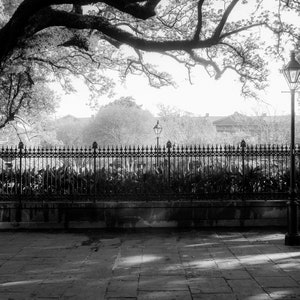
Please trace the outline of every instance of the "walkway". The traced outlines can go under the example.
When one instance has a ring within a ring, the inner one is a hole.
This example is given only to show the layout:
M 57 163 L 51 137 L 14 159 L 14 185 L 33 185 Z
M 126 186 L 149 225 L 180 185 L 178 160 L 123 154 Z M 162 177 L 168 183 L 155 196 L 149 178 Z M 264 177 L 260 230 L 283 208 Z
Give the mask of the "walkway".
M 300 247 L 284 247 L 284 233 L 274 231 L 249 231 L 245 232 L 215 231 L 169 231 L 121 233 L 101 232 L 72 233 L 58 232 L 54 233 L 44 232 L 0 232 L 0 300 L 41 299 L 54 299 L 95 300 L 99 299 L 124 300 L 132 299 L 139 300 L 171 300 L 175 299 L 182 300 L 223 300 L 241 299 L 254 300 L 271 299 L 300 299 Z

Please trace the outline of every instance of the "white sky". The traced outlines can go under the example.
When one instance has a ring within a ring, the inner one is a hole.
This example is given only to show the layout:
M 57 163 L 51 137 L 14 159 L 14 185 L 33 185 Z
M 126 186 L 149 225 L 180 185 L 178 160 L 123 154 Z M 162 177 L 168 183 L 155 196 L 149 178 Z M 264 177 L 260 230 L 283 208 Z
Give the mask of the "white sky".
M 223 116 L 232 114 L 236 111 L 250 115 L 266 113 L 270 115 L 277 114 L 290 114 L 290 97 L 289 93 L 282 93 L 289 90 L 282 74 L 280 74 L 278 66 L 274 67 L 273 73 L 270 79 L 269 88 L 263 96 L 263 101 L 259 102 L 249 99 L 245 100 L 240 94 L 240 83 L 235 79 L 233 73 L 225 73 L 221 79 L 217 80 L 209 77 L 204 71 L 198 70 L 193 75 L 193 80 L 194 84 L 192 86 L 184 77 L 183 70 L 177 65 L 173 65 L 168 71 L 176 77 L 178 81 L 178 87 L 165 87 L 158 89 L 150 87 L 146 78 L 139 76 L 130 76 L 123 87 L 121 84 L 116 87 L 116 94 L 112 99 L 102 96 L 98 101 L 99 105 L 101 106 L 122 96 L 132 96 L 138 104 L 142 104 L 144 109 L 148 109 L 154 114 L 158 112 L 157 105 L 161 104 L 173 106 L 182 110 L 191 112 L 197 115 L 204 115 L 207 113 L 212 116 Z M 57 117 L 69 114 L 79 117 L 87 117 L 97 113 L 88 107 L 88 89 L 79 82 L 76 82 L 77 93 L 63 96 L 61 102 L 60 107 L 57 112 Z M 179 70 L 182 75 L 177 75 Z

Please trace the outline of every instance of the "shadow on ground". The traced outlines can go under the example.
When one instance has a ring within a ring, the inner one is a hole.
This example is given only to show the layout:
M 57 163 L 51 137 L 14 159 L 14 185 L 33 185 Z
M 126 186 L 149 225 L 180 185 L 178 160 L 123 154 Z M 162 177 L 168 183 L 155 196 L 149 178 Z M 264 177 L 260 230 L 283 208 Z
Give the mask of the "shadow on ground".
M 142 300 L 149 299 L 190 300 L 209 299 L 220 300 L 243 299 L 247 300 L 260 299 L 300 299 L 300 247 L 289 247 L 284 245 L 284 232 L 274 231 L 211 231 L 189 230 L 184 231 L 164 230 L 155 231 L 123 232 L 92 231 L 80 232 L 0 232 L 0 299 L 115 299 L 131 299 Z

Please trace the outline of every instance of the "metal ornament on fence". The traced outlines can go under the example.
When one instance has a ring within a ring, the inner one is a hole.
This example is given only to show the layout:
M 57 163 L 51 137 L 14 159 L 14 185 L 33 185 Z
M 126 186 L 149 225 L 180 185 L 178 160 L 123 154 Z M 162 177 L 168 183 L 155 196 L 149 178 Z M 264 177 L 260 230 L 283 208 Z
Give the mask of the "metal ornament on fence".
M 0 196 L 2 200 L 14 200 L 21 196 L 22 201 L 33 199 L 44 201 L 64 200 L 97 201 L 114 199 L 143 201 L 163 199 L 237 199 L 283 199 L 288 197 L 289 183 L 289 158 L 290 150 L 288 145 L 247 145 L 243 140 L 240 145 L 192 146 L 176 146 L 169 142 L 161 148 L 159 154 L 159 166 L 157 166 L 157 148 L 152 146 L 114 147 L 100 147 L 95 141 L 91 147 L 83 148 L 36 148 L 26 147 L 21 142 L 17 148 L 0 148 Z M 297 170 L 299 170 L 299 147 L 296 151 L 297 163 Z

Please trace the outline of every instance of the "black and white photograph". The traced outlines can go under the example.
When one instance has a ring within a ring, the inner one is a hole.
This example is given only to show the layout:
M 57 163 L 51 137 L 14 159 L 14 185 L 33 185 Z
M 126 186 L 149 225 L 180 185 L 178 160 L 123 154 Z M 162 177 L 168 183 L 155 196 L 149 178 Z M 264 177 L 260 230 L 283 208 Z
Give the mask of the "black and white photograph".
M 0 0 L 0 300 L 285 300 L 300 299 L 300 235 L 299 230 L 300 172 L 300 0 Z

